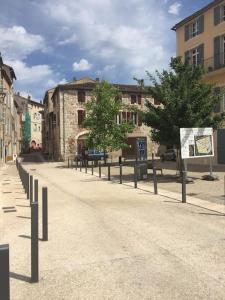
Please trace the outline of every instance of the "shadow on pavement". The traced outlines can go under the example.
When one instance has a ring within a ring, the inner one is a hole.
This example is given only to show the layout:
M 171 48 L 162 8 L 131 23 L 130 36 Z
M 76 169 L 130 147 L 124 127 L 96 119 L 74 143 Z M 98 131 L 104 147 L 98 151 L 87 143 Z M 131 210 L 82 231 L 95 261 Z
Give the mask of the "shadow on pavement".
M 31 236 L 25 235 L 19 235 L 17 236 L 23 238 L 27 239 L 31 239 Z M 42 239 L 40 238 L 37 240 L 42 241 Z
M 30 277 L 29 277 L 25 275 L 18 274 L 13 272 L 10 272 L 10 278 L 16 279 L 19 280 L 26 282 L 29 282 L 30 284 L 31 280 Z

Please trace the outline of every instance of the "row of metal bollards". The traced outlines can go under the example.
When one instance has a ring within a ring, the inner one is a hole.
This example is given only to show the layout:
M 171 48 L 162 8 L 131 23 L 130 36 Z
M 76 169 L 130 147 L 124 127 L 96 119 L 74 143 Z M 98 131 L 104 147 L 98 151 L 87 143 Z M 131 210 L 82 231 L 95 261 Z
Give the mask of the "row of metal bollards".
M 38 180 L 33 180 L 33 176 L 28 173 L 16 159 L 16 166 L 24 189 L 28 200 L 30 200 L 31 212 L 31 283 L 39 282 L 39 261 L 38 230 Z M 8 244 L 4 245 L 0 245 L 0 300 L 10 300 L 10 281 L 9 277 L 10 273 L 9 262 L 9 245 Z M 48 241 L 48 191 L 47 187 L 43 187 L 42 190 L 42 241 Z
M 78 170 L 82 171 L 82 165 L 85 169 L 85 173 L 87 173 L 87 162 L 86 160 L 84 164 L 81 160 L 76 159 L 75 164 L 75 169 Z M 157 178 L 156 169 L 153 163 L 153 176 L 154 190 L 154 194 L 158 194 Z M 138 165 L 137 161 L 134 165 L 134 188 L 137 188 L 138 174 L 137 176 L 138 170 Z M 123 169 L 122 171 L 123 165 L 121 159 L 119 161 L 119 183 L 122 184 L 123 182 Z M 100 179 L 102 176 L 102 165 L 100 162 L 98 165 L 98 175 Z M 111 167 L 108 163 L 108 181 L 112 180 L 111 179 L 111 172 L 110 167 Z M 93 173 L 94 164 L 92 160 L 91 167 L 91 174 L 93 175 L 94 171 Z M 72 167 L 72 161 L 71 164 L 69 158 L 68 161 L 68 169 L 71 165 Z

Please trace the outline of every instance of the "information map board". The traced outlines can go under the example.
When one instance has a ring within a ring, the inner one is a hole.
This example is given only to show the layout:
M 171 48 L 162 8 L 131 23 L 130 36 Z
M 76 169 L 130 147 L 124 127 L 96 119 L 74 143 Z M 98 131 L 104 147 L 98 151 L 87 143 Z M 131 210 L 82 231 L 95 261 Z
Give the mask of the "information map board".
M 181 151 L 181 155 L 182 159 L 192 158 L 207 157 L 214 156 L 213 132 L 213 128 L 180 128 L 180 133 Z

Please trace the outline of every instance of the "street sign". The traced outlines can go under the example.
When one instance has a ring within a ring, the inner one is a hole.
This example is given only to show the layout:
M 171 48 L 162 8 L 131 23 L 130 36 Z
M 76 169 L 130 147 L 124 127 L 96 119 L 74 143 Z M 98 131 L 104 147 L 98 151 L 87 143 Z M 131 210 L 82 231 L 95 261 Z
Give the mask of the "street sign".
M 214 156 L 213 132 L 213 128 L 180 128 L 180 133 L 181 151 L 181 155 L 182 159 L 194 158 L 205 157 L 210 157 Z

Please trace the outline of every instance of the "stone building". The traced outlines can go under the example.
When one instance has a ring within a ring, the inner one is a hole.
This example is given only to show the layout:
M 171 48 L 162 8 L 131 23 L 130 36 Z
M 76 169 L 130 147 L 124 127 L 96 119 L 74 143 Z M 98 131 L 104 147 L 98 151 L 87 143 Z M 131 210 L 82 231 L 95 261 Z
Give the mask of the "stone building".
M 69 157 L 73 157 L 77 154 L 81 153 L 81 149 L 85 145 L 88 131 L 81 126 L 85 116 L 85 108 L 84 104 L 91 99 L 93 90 L 95 87 L 98 80 L 93 80 L 89 78 L 82 78 L 84 79 L 74 81 L 70 83 L 59 85 L 54 89 L 47 91 L 44 98 L 45 112 L 45 127 L 46 132 L 44 137 L 46 146 L 45 151 L 57 160 L 65 160 Z M 122 110 L 117 120 L 119 122 L 133 120 L 135 127 L 133 131 L 129 136 L 127 142 L 129 147 L 125 150 L 110 154 L 113 158 L 120 155 L 127 156 L 135 156 L 137 149 L 137 141 L 144 140 L 147 145 L 148 157 L 150 157 L 152 152 L 152 143 L 150 137 L 150 132 L 149 128 L 143 125 L 137 113 Z M 122 102 L 125 104 L 133 105 L 140 109 L 144 109 L 144 103 L 147 95 L 142 92 L 139 86 L 135 85 L 127 85 L 117 84 L 113 86 L 117 86 L 122 94 Z M 148 99 L 149 101 L 153 101 L 152 99 Z
M 14 94 L 14 102 L 16 103 L 17 109 L 20 114 L 20 118 L 22 122 L 22 124 L 25 120 L 25 113 L 28 113 L 30 115 L 31 123 L 30 127 L 31 133 L 30 147 L 35 149 L 37 148 L 41 148 L 42 146 L 42 122 L 43 104 L 32 100 L 30 96 L 26 97 L 22 96 L 19 92 L 16 94 Z M 21 142 L 22 144 L 22 125 L 21 123 L 20 134 Z M 21 145 L 20 148 L 21 150 Z
M 15 125 L 15 117 L 16 117 L 14 104 L 13 97 L 13 82 L 16 77 L 14 71 L 12 67 L 4 64 L 0 54 L 0 162 L 5 162 L 8 160 L 12 159 L 13 153 L 16 153 L 16 148 Z
M 15 131 L 17 143 L 16 145 L 18 154 L 22 152 L 23 148 L 22 150 L 23 135 L 22 133 L 24 121 L 25 121 L 25 114 L 28 110 L 28 103 L 27 99 L 19 95 L 21 94 L 19 93 L 15 94 L 14 95 L 14 104 L 16 112 L 15 112 L 17 116 L 16 121 L 15 127 Z
M 28 96 L 28 112 L 31 118 L 31 148 L 36 149 L 42 148 L 42 117 L 43 109 L 44 107 L 42 103 L 31 100 L 31 98 L 32 97 Z
M 49 155 L 49 158 L 53 158 L 53 147 L 54 143 L 53 138 L 53 130 L 55 123 L 54 125 L 53 114 L 53 107 L 52 96 L 54 92 L 55 89 L 53 88 L 46 91 L 43 102 L 44 107 L 43 116 L 43 127 L 42 134 L 43 132 L 42 138 L 42 142 L 43 152 Z

